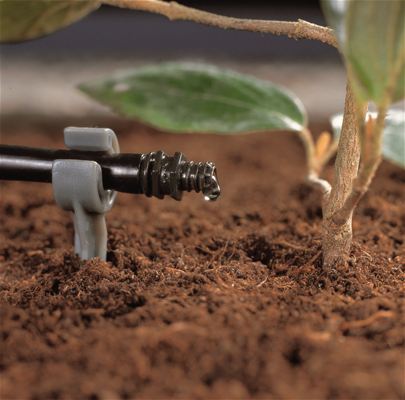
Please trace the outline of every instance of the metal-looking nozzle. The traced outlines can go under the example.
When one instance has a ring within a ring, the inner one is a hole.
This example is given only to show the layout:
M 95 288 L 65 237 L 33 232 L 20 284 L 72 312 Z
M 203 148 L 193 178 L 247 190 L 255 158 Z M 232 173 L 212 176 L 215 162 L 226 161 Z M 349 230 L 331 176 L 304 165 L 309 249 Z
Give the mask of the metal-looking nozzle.
M 215 165 L 211 162 L 202 162 L 196 163 L 192 161 L 188 162 L 186 160 L 181 167 L 180 190 L 200 192 L 201 191 L 204 195 L 204 199 L 208 201 L 216 201 L 220 194 L 220 188 L 217 177 Z
M 187 161 L 182 153 L 176 152 L 173 156 L 169 156 L 161 151 L 144 154 L 141 164 L 139 174 L 142 191 L 145 195 L 161 198 L 168 195 L 177 200 L 181 199 L 183 191 L 192 192 L 190 191 L 203 192 L 205 200 L 210 201 L 214 201 L 220 196 L 220 189 L 217 178 L 215 165 L 211 162 L 199 162 Z

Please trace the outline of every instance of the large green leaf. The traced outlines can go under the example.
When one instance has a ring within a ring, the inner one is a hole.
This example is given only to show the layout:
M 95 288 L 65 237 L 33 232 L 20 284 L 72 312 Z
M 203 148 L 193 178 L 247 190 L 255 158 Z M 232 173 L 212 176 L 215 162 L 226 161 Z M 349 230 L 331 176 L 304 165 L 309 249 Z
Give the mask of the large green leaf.
M 145 67 L 122 74 L 80 85 L 79 88 L 88 95 L 127 117 L 137 119 L 163 130 L 180 133 L 197 132 L 227 134 L 278 129 L 297 131 L 302 129 L 306 124 L 306 117 L 302 104 L 295 96 L 283 89 L 270 83 L 227 70 L 220 69 L 212 66 L 190 63 L 166 63 L 158 65 Z
M 374 101 L 377 105 L 387 102 L 394 102 L 405 98 L 405 0 L 322 0 L 324 10 L 329 24 L 334 28 L 338 41 L 340 49 L 343 54 L 351 81 L 356 94 L 361 101 Z
M 72 23 L 78 20 L 97 8 L 101 3 L 97 0 L 0 0 L 0 42 L 17 42 L 36 38 L 51 33 Z
M 385 121 L 385 126 L 383 134 L 383 138 L 382 153 L 385 158 L 398 165 L 405 168 L 405 112 L 403 111 L 393 109 L 389 111 Z M 337 114 L 331 118 L 331 123 L 335 137 L 339 137 L 343 119 L 343 114 Z M 375 113 L 369 113 L 374 119 L 378 115 Z

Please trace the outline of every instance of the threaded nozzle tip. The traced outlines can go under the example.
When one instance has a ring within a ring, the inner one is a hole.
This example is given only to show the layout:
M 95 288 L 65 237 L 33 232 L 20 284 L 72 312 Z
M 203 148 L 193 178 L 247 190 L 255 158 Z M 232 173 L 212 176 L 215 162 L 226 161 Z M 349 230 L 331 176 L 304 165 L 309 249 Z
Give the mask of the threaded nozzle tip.
M 215 201 L 220 195 L 220 188 L 217 177 L 215 165 L 211 162 L 201 162 L 185 161 L 181 166 L 180 183 L 179 188 L 180 190 L 202 192 L 206 201 Z
M 220 196 L 220 188 L 217 177 L 215 165 L 211 162 L 199 162 L 187 161 L 182 153 L 177 152 L 173 156 L 169 156 L 161 151 L 144 154 L 142 161 L 139 174 L 142 191 L 146 196 L 154 196 L 160 198 L 168 195 L 177 200 L 181 199 L 183 191 L 189 191 L 202 192 L 206 201 L 214 201 Z

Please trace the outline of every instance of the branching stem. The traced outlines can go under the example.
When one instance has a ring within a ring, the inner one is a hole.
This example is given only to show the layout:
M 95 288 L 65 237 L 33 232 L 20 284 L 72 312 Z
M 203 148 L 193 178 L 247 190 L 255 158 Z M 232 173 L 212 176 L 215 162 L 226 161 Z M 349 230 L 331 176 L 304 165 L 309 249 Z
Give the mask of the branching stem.
M 364 127 L 362 153 L 363 157 L 360 166 L 358 175 L 353 184 L 351 192 L 345 201 L 341 209 L 337 210 L 332 216 L 333 222 L 338 225 L 342 225 L 349 219 L 357 205 L 367 191 L 372 180 L 381 161 L 381 157 L 382 135 L 384 128 L 385 119 L 387 110 L 386 107 L 381 107 L 378 111 L 377 119 Z
M 279 35 L 284 35 L 296 39 L 303 39 L 316 40 L 337 48 L 337 43 L 333 34 L 333 30 L 327 27 L 317 25 L 303 20 L 290 21 L 261 20 L 236 18 L 219 15 L 185 6 L 173 1 L 168 2 L 160 0 L 103 0 L 103 4 L 129 9 L 145 11 L 162 15 L 171 20 L 185 20 L 212 26 L 224 29 L 230 29 L 241 30 Z
M 349 82 L 346 89 L 345 107 L 342 128 L 338 146 L 337 157 L 335 163 L 335 179 L 333 184 L 330 198 L 325 217 L 329 219 L 339 210 L 341 209 L 352 189 L 353 181 L 358 175 L 360 156 L 360 132 L 358 126 L 358 121 L 364 119 L 366 108 L 360 111 L 356 103 Z
M 358 122 L 363 121 L 366 110 L 366 105 L 359 107 L 355 100 L 349 82 L 346 88 L 345 107 L 343 121 L 335 163 L 335 175 L 331 191 L 327 201 L 323 209 L 323 233 L 322 237 L 323 259 L 323 263 L 324 267 L 336 266 L 345 260 L 349 256 L 352 240 L 352 212 L 349 214 L 344 223 L 335 223 L 333 217 L 337 211 L 342 209 L 353 188 L 353 183 L 358 175 L 361 149 L 360 146 L 360 131 Z

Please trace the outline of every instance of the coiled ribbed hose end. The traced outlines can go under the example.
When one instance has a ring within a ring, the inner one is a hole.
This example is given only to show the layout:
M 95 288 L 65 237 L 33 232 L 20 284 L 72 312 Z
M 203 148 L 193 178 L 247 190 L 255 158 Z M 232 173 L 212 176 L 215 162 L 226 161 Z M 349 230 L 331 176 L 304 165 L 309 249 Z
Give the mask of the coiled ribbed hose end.
M 211 162 L 201 162 L 185 161 L 181 166 L 180 190 L 191 192 L 189 191 L 202 192 L 204 195 L 204 199 L 208 201 L 215 201 L 220 195 L 220 188 L 217 177 L 215 164 Z
M 139 174 L 140 184 L 142 189 L 142 193 L 149 197 L 154 196 L 160 198 L 168 195 L 177 200 L 181 200 L 183 191 L 191 192 L 192 191 L 203 193 L 205 200 L 210 201 L 214 201 L 220 196 L 220 188 L 217 177 L 215 165 L 211 162 L 199 162 L 187 161 L 182 153 L 177 152 L 173 156 L 169 156 L 161 151 L 143 154 Z

